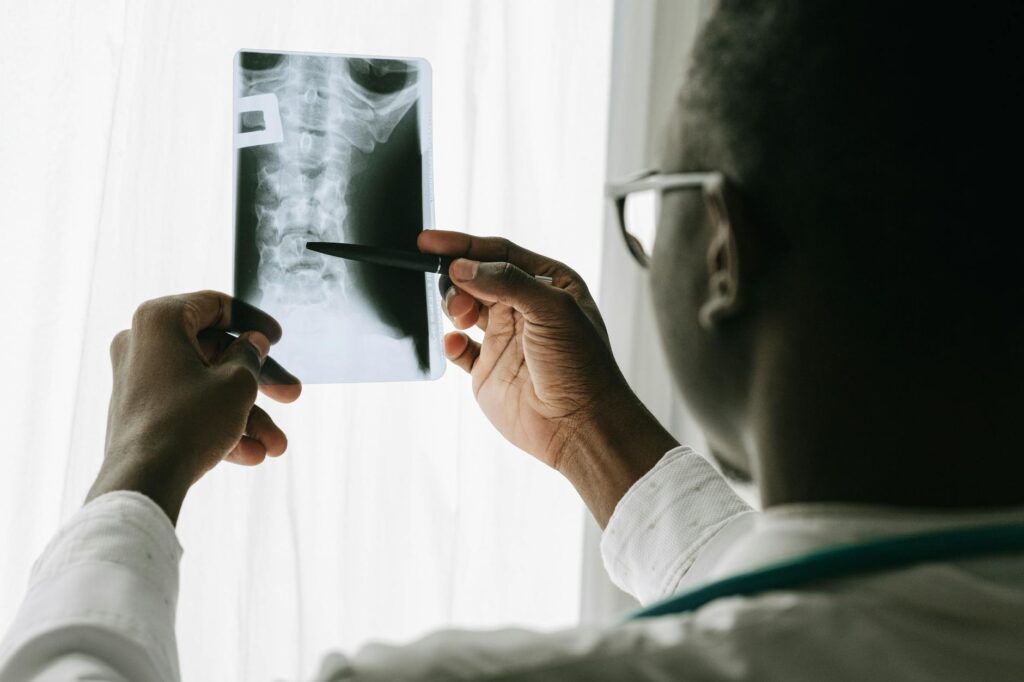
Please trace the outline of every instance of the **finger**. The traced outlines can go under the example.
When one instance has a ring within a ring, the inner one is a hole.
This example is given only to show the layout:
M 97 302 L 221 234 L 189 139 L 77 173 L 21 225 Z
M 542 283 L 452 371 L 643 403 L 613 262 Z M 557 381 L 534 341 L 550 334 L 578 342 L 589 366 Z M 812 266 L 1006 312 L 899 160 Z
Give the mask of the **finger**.
M 445 274 L 440 274 L 438 278 L 438 289 L 443 302 L 444 301 L 453 285 L 451 279 Z
M 478 322 L 482 307 L 473 300 L 473 303 L 468 311 L 458 317 L 452 319 L 453 326 L 457 329 L 461 330 L 470 328 Z
M 449 291 L 453 292 L 450 296 L 447 302 L 447 312 L 451 318 L 458 318 L 479 307 L 477 301 L 470 295 L 454 287 Z
M 451 283 L 451 279 L 444 275 L 443 279 L 448 282 L 448 287 L 444 293 L 442 308 L 445 314 L 457 329 L 467 329 L 477 322 L 479 314 L 480 303 L 470 295 L 461 291 Z
M 486 332 L 490 313 L 490 308 L 482 305 L 479 310 L 476 326 L 483 331 Z
M 252 330 L 261 332 L 272 344 L 278 342 L 282 335 L 281 326 L 273 317 L 253 305 L 220 292 L 207 290 L 177 296 L 182 305 L 185 313 L 186 331 L 193 336 L 205 329 L 218 329 L 226 331 L 244 332 Z
M 302 389 L 301 381 L 282 366 L 272 357 L 268 356 L 264 361 L 259 377 L 259 391 L 278 402 L 287 403 L 293 402 L 300 396 Z
M 453 332 L 446 335 L 444 339 L 446 357 L 454 364 L 468 373 L 472 371 L 474 365 L 480 353 L 480 344 L 461 332 Z
M 211 365 L 216 363 L 219 357 L 223 352 L 227 348 L 234 342 L 237 337 L 224 331 L 213 329 L 206 329 L 198 333 L 196 337 L 202 355 L 206 362 Z
M 232 382 L 232 387 L 246 394 L 251 394 L 250 402 L 255 399 L 262 365 L 269 351 L 269 340 L 259 332 L 252 331 L 241 334 L 228 348 L 223 351 L 214 367 L 228 378 Z
M 554 277 L 567 276 L 574 273 L 566 266 L 555 260 L 528 250 L 506 239 L 498 237 L 479 237 L 464 233 L 431 229 L 421 232 L 417 241 L 418 248 L 423 252 L 460 257 L 485 262 L 509 262 L 531 273 Z
M 573 296 L 567 291 L 540 281 L 511 263 L 481 262 L 458 258 L 450 267 L 450 275 L 457 286 L 477 299 L 486 302 L 506 304 L 520 312 L 530 321 L 536 321 L 543 316 L 562 313 L 567 303 L 574 300 Z
M 264 360 L 259 376 L 259 388 L 261 392 L 278 402 L 287 403 L 293 402 L 300 396 L 302 388 L 301 381 L 282 366 L 273 357 L 269 356 Z M 200 332 L 197 338 L 203 355 L 209 365 L 217 364 L 221 355 L 238 337 L 223 331 L 210 329 Z
M 458 294 L 458 288 L 451 284 L 442 297 L 442 309 L 445 315 L 450 319 L 452 318 L 449 306 L 451 299 Z
M 439 279 L 439 286 L 442 296 L 442 309 L 446 316 L 453 320 L 467 313 L 473 307 L 479 305 L 473 297 L 458 289 L 447 275 L 442 275 Z
M 243 436 L 233 450 L 226 456 L 226 460 L 237 464 L 249 466 L 257 465 L 264 461 L 267 453 L 263 444 L 254 438 Z
M 245 435 L 260 442 L 264 446 L 266 455 L 273 457 L 279 456 L 284 453 L 287 447 L 287 438 L 282 429 L 276 425 L 268 413 L 258 406 L 254 405 L 250 410 L 245 430 Z

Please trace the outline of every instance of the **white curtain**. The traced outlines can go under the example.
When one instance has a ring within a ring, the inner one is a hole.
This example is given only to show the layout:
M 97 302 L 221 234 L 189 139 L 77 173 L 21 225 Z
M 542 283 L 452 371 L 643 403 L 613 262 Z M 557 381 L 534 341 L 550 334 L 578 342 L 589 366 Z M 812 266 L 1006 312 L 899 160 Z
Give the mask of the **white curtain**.
M 4 303 L 4 385 L 0 395 L 0 628 L 9 622 L 23 595 L 30 564 L 59 524 L 78 508 L 101 461 L 109 383 L 108 343 L 143 299 L 201 288 L 230 289 L 232 280 L 231 67 L 234 52 L 242 47 L 426 57 L 433 64 L 436 219 L 439 226 L 507 237 L 572 264 L 598 289 L 612 15 L 611 0 L 422 2 L 414 0 L 268 2 L 2 0 L 0 15 L 0 281 Z M 403 641 L 442 625 L 566 627 L 579 619 L 584 508 L 561 477 L 502 442 L 476 410 L 467 378 L 453 368 L 438 383 L 310 386 L 293 406 L 262 403 L 291 436 L 287 455 L 251 470 L 222 464 L 196 486 L 177 525 L 184 550 L 178 631 L 185 680 L 305 679 L 327 648 L 353 649 L 370 639 Z
M 644 170 L 660 168 L 666 126 L 688 66 L 690 53 L 701 27 L 713 11 L 715 0 L 615 0 L 607 163 L 609 181 Z M 680 399 L 661 345 L 652 305 L 648 276 L 629 255 L 612 209 L 605 212 L 604 243 L 601 266 L 602 282 L 599 299 L 617 359 L 632 387 L 660 421 L 682 443 L 706 454 L 704 436 Z M 638 607 L 636 600 L 615 588 L 602 568 L 599 555 L 600 529 L 588 518 L 584 548 L 582 618 L 583 622 L 602 622 Z M 736 491 L 750 503 L 757 505 L 756 491 L 750 486 Z

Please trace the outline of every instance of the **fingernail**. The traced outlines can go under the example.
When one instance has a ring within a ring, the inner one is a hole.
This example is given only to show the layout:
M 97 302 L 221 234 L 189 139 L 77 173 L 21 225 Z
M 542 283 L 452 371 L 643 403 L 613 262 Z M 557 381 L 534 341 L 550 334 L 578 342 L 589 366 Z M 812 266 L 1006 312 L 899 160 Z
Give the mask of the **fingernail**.
M 451 285 L 446 292 L 444 298 L 444 311 L 450 318 L 451 314 L 449 308 L 450 301 L 457 292 L 457 288 Z
M 461 258 L 454 261 L 451 266 L 450 272 L 453 277 L 461 281 L 468 281 L 474 279 L 478 270 L 479 262 Z

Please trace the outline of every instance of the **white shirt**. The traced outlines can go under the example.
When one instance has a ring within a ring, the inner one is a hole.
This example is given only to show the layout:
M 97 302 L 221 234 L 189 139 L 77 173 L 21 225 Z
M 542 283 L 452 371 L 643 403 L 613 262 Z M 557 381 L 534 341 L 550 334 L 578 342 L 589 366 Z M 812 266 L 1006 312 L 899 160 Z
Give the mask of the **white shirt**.
M 404 647 L 370 645 L 352 656 L 327 655 L 317 682 L 349 680 L 716 680 L 1024 680 L 1024 554 L 957 561 L 930 562 L 881 573 L 741 597 L 720 598 L 691 613 L 546 634 L 521 630 L 439 632 Z M 0 679 L 4 682 L 86 680 L 171 682 L 179 679 L 174 624 L 181 549 L 169 520 L 151 500 L 136 493 L 116 492 L 92 500 L 65 525 L 35 564 L 26 598 L 0 649 Z M 633 486 L 619 503 L 601 540 L 606 569 L 618 585 L 648 603 L 705 582 L 832 545 L 959 526 L 1024 522 L 1024 508 L 979 513 L 921 512 L 846 505 L 791 505 L 756 514 L 745 506 L 705 460 L 686 448 L 677 448 Z

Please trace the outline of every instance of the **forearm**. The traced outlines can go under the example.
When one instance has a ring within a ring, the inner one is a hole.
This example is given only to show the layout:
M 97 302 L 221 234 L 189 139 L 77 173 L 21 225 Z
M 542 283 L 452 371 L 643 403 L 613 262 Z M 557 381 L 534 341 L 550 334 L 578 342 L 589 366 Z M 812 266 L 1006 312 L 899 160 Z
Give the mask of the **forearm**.
M 559 471 L 574 485 L 601 528 L 605 527 L 617 504 L 629 488 L 655 465 L 665 453 L 679 445 L 678 441 L 667 431 L 630 390 L 625 389 L 604 402 L 598 412 L 579 424 L 569 438 L 564 454 L 559 461 Z

